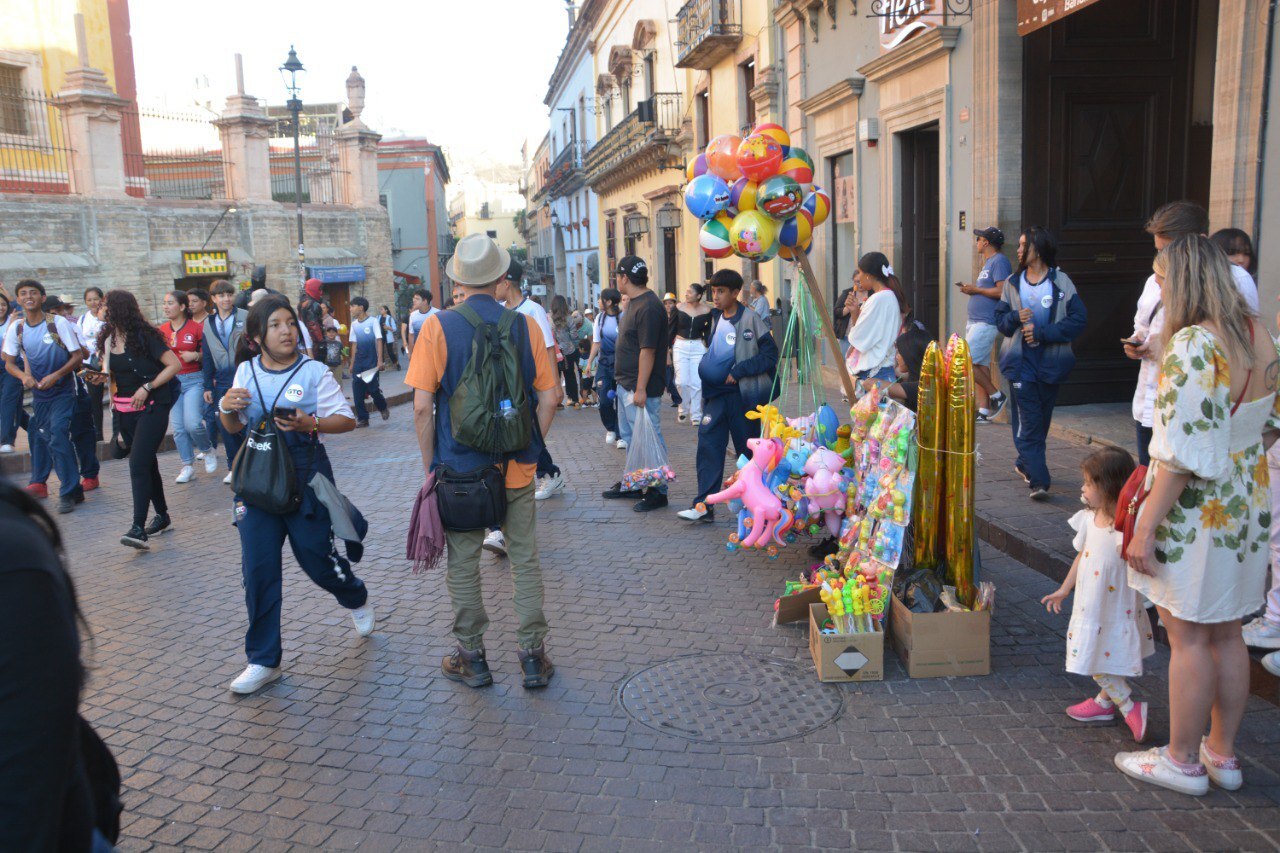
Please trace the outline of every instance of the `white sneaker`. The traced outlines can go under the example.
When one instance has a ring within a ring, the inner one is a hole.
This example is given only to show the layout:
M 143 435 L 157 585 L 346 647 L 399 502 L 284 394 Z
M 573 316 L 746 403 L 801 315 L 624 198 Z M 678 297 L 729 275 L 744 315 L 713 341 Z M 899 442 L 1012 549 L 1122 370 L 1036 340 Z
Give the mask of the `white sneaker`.
M 232 483 L 233 474 L 229 471 L 222 481 L 223 483 L 229 485 Z
M 194 468 L 190 465 L 184 465 L 181 470 L 175 481 L 177 483 L 181 484 L 190 482 L 194 477 Z
M 1197 765 L 1192 771 L 1184 771 L 1173 764 L 1166 754 L 1163 746 L 1139 752 L 1122 752 L 1115 755 L 1114 762 L 1118 769 L 1131 778 L 1194 796 L 1202 796 L 1209 791 L 1209 777 L 1204 765 Z
M 624 439 L 618 439 L 615 445 L 617 449 L 627 449 L 628 445 Z
M 204 467 L 207 474 L 212 474 L 216 472 L 218 468 L 218 461 L 216 453 L 210 452 L 204 456 Z
M 350 611 L 352 620 L 359 636 L 363 637 L 367 637 L 374 631 L 375 619 L 374 609 L 371 603 L 366 602 L 366 604 Z
M 678 512 L 677 515 L 682 519 L 689 521 L 698 521 L 702 519 L 708 514 L 708 510 L 701 510 L 696 507 L 692 507 Z
M 283 673 L 280 668 L 272 668 L 254 664 L 249 664 L 243 672 L 228 686 L 232 692 L 245 695 L 253 693 L 270 683 L 279 679 Z
M 1243 784 L 1243 778 L 1241 764 L 1237 756 L 1226 760 L 1216 756 L 1209 751 L 1206 744 L 1207 738 L 1202 738 L 1199 754 L 1200 760 L 1205 767 L 1211 783 L 1225 790 L 1234 791 L 1240 789 Z
M 1280 678 L 1280 652 L 1271 652 L 1263 657 L 1260 662 L 1263 667 L 1270 673 Z
M 616 433 L 612 431 L 606 431 L 605 442 L 608 445 L 614 444 L 617 439 Z
M 1246 645 L 1255 648 L 1280 649 L 1280 625 L 1270 621 L 1264 616 L 1260 616 L 1242 627 L 1242 636 Z
M 490 532 L 486 535 L 482 545 L 483 548 L 501 557 L 505 557 L 507 554 L 505 536 L 501 530 L 495 530 Z
M 206 455 L 204 452 L 197 452 L 195 456 L 196 461 L 202 461 L 205 459 Z
M 4 444 L 0 446 L 0 453 L 6 453 L 6 454 L 15 452 L 14 446 L 10 444 Z
M 553 474 L 542 478 L 538 487 L 535 492 L 535 500 L 545 500 L 564 489 L 564 482 L 561 474 Z

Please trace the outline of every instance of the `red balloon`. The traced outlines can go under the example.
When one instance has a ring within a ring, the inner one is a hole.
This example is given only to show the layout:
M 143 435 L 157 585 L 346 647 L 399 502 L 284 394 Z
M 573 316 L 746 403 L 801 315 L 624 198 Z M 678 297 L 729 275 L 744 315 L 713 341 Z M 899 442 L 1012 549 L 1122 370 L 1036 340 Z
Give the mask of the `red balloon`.
M 736 163 L 742 174 L 752 181 L 760 182 L 778 173 L 784 158 L 784 149 L 773 137 L 762 134 L 757 134 L 748 137 L 742 141 L 737 150 Z

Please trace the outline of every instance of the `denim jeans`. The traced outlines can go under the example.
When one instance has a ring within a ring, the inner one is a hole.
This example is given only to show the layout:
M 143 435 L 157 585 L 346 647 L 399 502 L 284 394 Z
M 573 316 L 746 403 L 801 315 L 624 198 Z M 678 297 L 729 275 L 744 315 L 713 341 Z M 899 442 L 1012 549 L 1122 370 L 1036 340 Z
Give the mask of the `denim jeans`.
M 212 447 L 204 422 L 203 377 L 199 372 L 180 374 L 177 378 L 179 394 L 170 411 L 170 426 L 183 466 L 189 466 L 194 463 L 195 451 L 208 452 Z
M 244 438 L 243 433 L 229 433 L 222 424 L 221 418 L 216 415 L 218 408 L 223 397 L 229 389 L 230 385 L 220 385 L 216 379 L 213 394 L 213 402 L 210 408 L 215 412 L 214 421 L 222 442 L 226 457 L 229 472 Z
M 29 437 L 31 441 L 31 483 L 45 483 L 52 468 L 60 480 L 60 496 L 72 495 L 80 488 L 77 461 L 70 434 L 72 415 L 75 403 L 74 393 L 63 393 L 51 399 L 34 401 Z
M 618 386 L 617 393 L 617 398 L 619 402 L 619 424 L 620 432 L 619 436 L 630 445 L 637 410 L 633 402 L 634 394 Z M 662 435 L 660 421 L 662 405 L 662 396 L 651 396 L 646 399 L 645 407 L 661 448 L 666 456 L 665 442 Z M 656 488 L 660 493 L 666 494 L 667 488 L 666 483 Z
M 607 431 L 617 434 L 619 430 L 618 403 L 617 394 L 621 393 L 621 389 L 617 388 L 614 376 L 612 362 L 606 364 L 603 359 L 598 363 L 595 381 L 595 385 L 598 397 L 600 418 Z

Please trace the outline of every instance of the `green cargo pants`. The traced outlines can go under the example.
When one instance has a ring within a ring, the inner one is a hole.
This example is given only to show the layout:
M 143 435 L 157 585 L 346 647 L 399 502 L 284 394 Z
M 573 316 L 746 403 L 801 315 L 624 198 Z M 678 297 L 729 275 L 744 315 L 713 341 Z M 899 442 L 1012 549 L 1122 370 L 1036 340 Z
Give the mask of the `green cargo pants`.
M 514 609 L 518 619 L 517 638 L 520 649 L 533 649 L 541 645 L 549 629 L 543 611 L 544 590 L 537 547 L 535 485 L 531 483 L 525 487 L 507 490 L 507 515 L 502 527 L 507 543 L 507 550 L 514 581 Z M 481 648 L 489 620 L 483 601 L 479 564 L 486 530 L 458 532 L 446 530 L 447 568 L 446 580 L 454 614 L 453 634 L 462 647 L 469 650 Z

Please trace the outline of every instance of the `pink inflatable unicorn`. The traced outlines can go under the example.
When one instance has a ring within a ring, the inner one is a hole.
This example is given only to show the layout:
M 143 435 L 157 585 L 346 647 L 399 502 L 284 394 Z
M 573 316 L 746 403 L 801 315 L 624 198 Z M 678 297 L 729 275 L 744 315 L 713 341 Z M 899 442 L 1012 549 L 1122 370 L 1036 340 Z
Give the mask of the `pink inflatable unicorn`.
M 783 515 L 781 501 L 765 484 L 768 472 L 774 468 L 782 456 L 782 447 L 778 441 L 756 438 L 747 441 L 752 457 L 738 473 L 736 479 L 723 490 L 707 497 L 705 503 L 710 504 L 721 503 L 740 498 L 752 521 L 749 533 L 740 543 L 745 548 L 763 546 L 774 537 L 775 528 Z
M 845 509 L 846 497 L 844 489 L 844 480 L 841 472 L 844 463 L 842 457 L 827 448 L 819 448 L 809 458 L 804 467 L 805 474 L 804 491 L 807 498 L 810 512 L 821 510 L 828 530 L 832 536 L 839 536 L 841 517 Z

